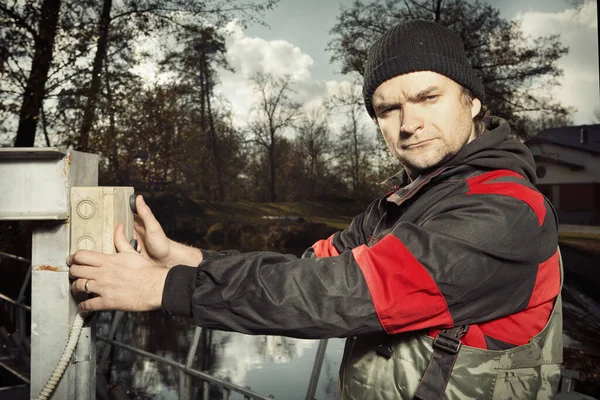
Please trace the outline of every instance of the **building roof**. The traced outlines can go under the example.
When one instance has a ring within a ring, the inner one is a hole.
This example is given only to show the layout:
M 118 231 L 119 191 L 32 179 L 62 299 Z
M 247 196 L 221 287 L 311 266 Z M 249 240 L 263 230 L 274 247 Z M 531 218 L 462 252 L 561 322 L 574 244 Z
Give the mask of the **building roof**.
M 563 166 L 567 167 L 573 170 L 585 170 L 585 165 L 578 164 L 576 163 L 563 160 L 558 157 L 550 155 L 540 154 L 541 155 L 534 154 L 534 159 L 536 163 L 541 162 L 545 162 Z
M 580 150 L 593 153 L 600 154 L 600 124 L 584 125 L 553 128 L 547 129 L 540 132 L 524 143 L 526 144 L 547 143 L 574 148 Z

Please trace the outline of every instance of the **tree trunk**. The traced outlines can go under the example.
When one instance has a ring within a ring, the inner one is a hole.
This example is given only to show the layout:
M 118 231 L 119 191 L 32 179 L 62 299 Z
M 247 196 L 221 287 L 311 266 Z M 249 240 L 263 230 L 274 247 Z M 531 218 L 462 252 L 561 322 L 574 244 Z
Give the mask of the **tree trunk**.
M 96 53 L 93 61 L 92 76 L 87 95 L 87 100 L 84 111 L 79 137 L 78 146 L 79 150 L 86 151 L 89 146 L 89 133 L 93 123 L 95 116 L 96 105 L 101 85 L 101 76 L 102 66 L 107 53 L 109 29 L 110 23 L 110 14 L 112 6 L 112 0 L 104 0 L 98 28 L 98 37 Z
M 53 56 L 53 48 L 59 16 L 60 4 L 60 0 L 44 0 L 41 9 L 41 14 L 38 31 L 38 36 L 35 41 L 34 57 L 32 61 L 30 74 L 28 79 L 23 97 L 23 101 L 20 112 L 18 129 L 14 147 L 30 147 L 34 146 L 38 116 L 45 96 L 45 86 Z
M 441 21 L 442 5 L 442 0 L 436 0 L 435 9 L 435 22 L 438 23 Z
M 205 93 L 208 89 L 205 87 L 204 68 L 200 68 L 199 82 L 200 86 L 200 135 L 199 139 L 201 144 L 202 150 L 206 152 L 206 156 L 202 155 L 200 156 L 201 170 L 205 172 L 201 176 L 201 188 L 198 189 L 201 190 L 202 196 L 209 200 L 214 200 L 213 195 L 213 190 L 211 190 L 212 175 L 210 172 L 210 163 L 208 150 L 209 148 L 207 136 L 209 135 L 207 131 L 207 124 L 206 99 Z
M 116 131 L 116 125 L 114 101 L 110 79 L 108 72 L 108 63 L 104 62 L 104 68 L 106 91 L 107 110 L 109 117 L 109 126 L 108 133 L 109 137 L 108 144 L 109 142 L 108 156 L 111 163 L 111 166 L 114 172 L 115 182 L 116 185 L 124 185 L 128 180 L 128 169 L 120 167 L 119 153 L 118 148 L 118 143 Z
M 358 194 L 358 190 L 360 179 L 360 163 L 359 165 L 360 152 L 358 140 L 358 131 L 356 109 L 355 111 L 354 106 L 352 106 L 352 119 L 353 127 L 352 125 L 353 153 L 353 194 L 356 195 Z
M 276 177 L 275 168 L 276 163 L 275 160 L 275 140 L 274 135 L 271 135 L 271 144 L 269 148 L 269 160 L 270 172 L 269 186 L 270 202 L 276 202 L 276 196 L 275 181 Z
M 205 86 L 205 91 L 203 94 L 206 100 L 206 112 L 208 117 L 211 146 L 213 165 L 216 174 L 217 182 L 217 201 L 225 201 L 223 176 L 222 171 L 223 165 L 221 161 L 221 155 L 217 140 L 217 136 L 211 106 L 211 87 L 208 81 L 209 77 L 209 73 L 206 62 L 203 63 Z

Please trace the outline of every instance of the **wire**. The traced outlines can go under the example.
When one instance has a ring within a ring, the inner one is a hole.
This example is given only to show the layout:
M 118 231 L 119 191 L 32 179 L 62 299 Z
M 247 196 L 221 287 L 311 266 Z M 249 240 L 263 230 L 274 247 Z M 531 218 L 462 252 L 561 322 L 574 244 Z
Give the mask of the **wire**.
M 83 313 L 78 313 L 74 319 L 72 328 L 64 351 L 60 359 L 41 392 L 34 400 L 45 400 L 49 399 L 59 382 L 66 369 L 68 366 L 82 331 L 84 320 Z

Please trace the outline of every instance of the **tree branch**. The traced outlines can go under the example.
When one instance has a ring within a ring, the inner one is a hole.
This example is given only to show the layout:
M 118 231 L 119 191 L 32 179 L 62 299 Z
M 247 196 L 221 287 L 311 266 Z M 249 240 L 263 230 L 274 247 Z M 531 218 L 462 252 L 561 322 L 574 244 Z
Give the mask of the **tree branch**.
M 37 31 L 30 25 L 19 15 L 11 9 L 4 4 L 0 3 L 0 11 L 4 13 L 13 20 L 16 24 L 24 29 L 29 32 L 32 36 L 34 40 L 38 40 L 39 37 Z

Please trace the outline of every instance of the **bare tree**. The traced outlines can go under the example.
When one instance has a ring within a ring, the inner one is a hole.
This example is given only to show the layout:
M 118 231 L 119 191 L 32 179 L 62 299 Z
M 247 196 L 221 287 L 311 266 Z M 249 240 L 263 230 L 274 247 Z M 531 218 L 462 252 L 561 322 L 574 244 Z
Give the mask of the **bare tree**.
M 292 82 L 290 76 L 277 77 L 267 73 L 257 73 L 250 80 L 257 97 L 252 112 L 249 128 L 253 135 L 253 141 L 266 151 L 269 165 L 269 197 L 272 202 L 276 201 L 276 153 L 278 141 L 286 129 L 290 127 L 300 112 L 300 105 L 290 99 L 289 95 L 293 92 L 290 86 Z
M 92 75 L 88 92 L 87 100 L 83 111 L 82 126 L 81 124 L 79 146 L 80 150 L 87 151 L 89 146 L 89 132 L 92 126 L 95 113 L 96 105 L 101 86 L 103 64 L 106 57 L 109 40 L 109 28 L 111 20 L 111 16 L 112 0 L 104 0 L 101 11 L 97 29 L 98 30 L 96 50 L 92 67 Z
M 45 87 L 53 57 L 54 42 L 59 18 L 59 13 L 61 2 L 60 0 L 44 0 L 41 7 L 38 27 L 37 31 L 30 30 L 34 39 L 34 54 L 31 65 L 31 68 L 23 96 L 23 100 L 19 116 L 19 122 L 15 144 L 16 147 L 30 147 L 34 145 L 38 117 L 40 112 L 45 95 Z M 7 6 L 2 6 L 2 11 L 8 14 L 12 10 Z
M 179 32 L 189 31 L 190 35 L 198 32 L 200 26 L 207 22 L 220 26 L 226 21 L 236 18 L 253 21 L 276 4 L 278 0 L 233 1 L 211 0 L 201 2 L 190 0 L 177 1 L 169 0 L 151 0 L 126 2 L 119 6 L 113 7 L 113 0 L 104 0 L 99 18 L 97 29 L 97 43 L 92 68 L 92 73 L 89 85 L 86 92 L 87 96 L 80 128 L 78 148 L 87 151 L 90 131 L 96 116 L 97 101 L 101 88 L 102 65 L 106 57 L 110 42 L 109 29 L 115 29 L 114 25 L 121 23 L 115 30 L 122 30 L 127 23 L 134 26 L 138 33 L 131 36 L 131 40 L 148 31 Z
M 360 86 L 355 83 L 351 85 L 344 87 L 336 94 L 329 99 L 330 106 L 341 111 L 347 120 L 342 129 L 337 145 L 337 158 L 340 174 L 350 181 L 351 192 L 355 197 L 360 195 L 360 190 L 366 185 L 366 176 L 371 172 L 370 167 L 372 166 L 371 157 L 373 153 L 374 147 L 372 142 L 367 135 L 367 129 L 361 121 L 361 116 L 365 114 L 364 102 Z
M 328 124 L 328 111 L 323 107 L 318 108 L 306 109 L 305 108 L 295 124 L 297 135 L 295 141 L 300 155 L 303 166 L 304 181 L 306 181 L 305 190 L 309 198 L 314 199 L 320 190 L 320 183 L 326 174 L 327 154 L 332 151 L 331 133 Z

